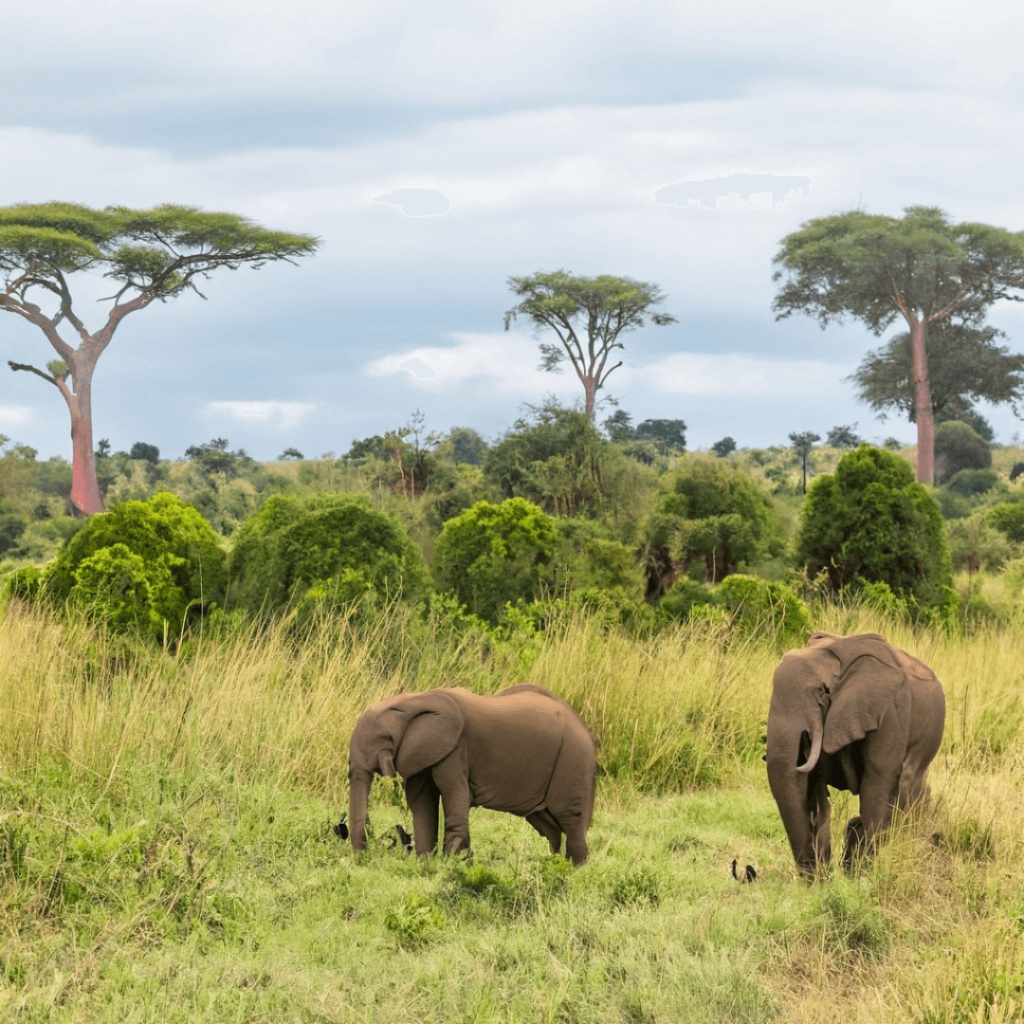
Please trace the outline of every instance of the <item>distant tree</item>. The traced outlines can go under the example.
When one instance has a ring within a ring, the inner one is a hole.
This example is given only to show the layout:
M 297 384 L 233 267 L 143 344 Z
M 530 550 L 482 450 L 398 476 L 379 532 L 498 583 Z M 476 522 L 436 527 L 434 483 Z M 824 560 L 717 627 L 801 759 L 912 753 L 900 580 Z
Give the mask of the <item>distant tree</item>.
M 904 447 L 903 443 L 894 437 L 888 437 L 883 442 L 882 447 L 890 451 L 899 451 Z
M 0 311 L 13 313 L 38 327 L 59 357 L 64 371 L 56 373 L 9 361 L 12 370 L 28 370 L 57 387 L 70 412 L 73 447 L 73 479 L 69 504 L 80 514 L 90 515 L 103 510 L 93 448 L 92 379 L 96 364 L 124 317 L 157 301 L 165 302 L 190 288 L 200 294 L 196 284 L 220 268 L 259 267 L 270 262 L 312 255 L 319 243 L 313 236 L 268 231 L 241 216 L 167 204 L 146 211 L 111 206 L 99 211 L 80 204 L 55 202 L 38 204 L 23 203 L 0 208 L 0 267 L 6 278 L 0 293 Z M 73 307 L 69 276 L 92 272 L 114 280 L 117 286 L 106 321 L 91 333 Z M 80 344 L 76 349 L 57 330 L 65 321 Z
M 451 458 L 457 463 L 466 463 L 476 466 L 481 466 L 488 447 L 487 443 L 476 430 L 466 427 L 455 427 L 448 432 L 448 439 L 451 444 Z
M 963 470 L 989 469 L 992 462 L 991 449 L 984 439 L 966 423 L 955 421 L 940 423 L 936 431 L 935 446 L 935 482 L 939 485 L 943 484 Z
M 623 443 L 632 440 L 635 434 L 632 424 L 632 417 L 626 410 L 618 409 L 603 421 L 603 425 L 610 439 L 615 442 Z
M 835 426 L 827 433 L 826 442 L 829 446 L 839 448 L 856 448 L 863 440 L 857 436 L 853 429 L 858 425 L 856 423 L 852 425 Z
M 698 570 L 707 581 L 716 582 L 733 572 L 742 564 L 751 565 L 771 556 L 780 554 L 783 546 L 782 528 L 770 497 L 749 473 L 728 463 L 712 459 L 685 461 L 680 468 L 662 479 L 662 494 L 656 500 L 654 510 L 645 528 L 644 557 L 648 579 L 647 598 L 657 600 L 680 575 Z
M 526 405 L 527 415 L 518 419 L 502 438 L 487 451 L 484 462 L 485 475 L 497 488 L 503 497 L 525 497 L 552 513 L 560 515 L 576 515 L 592 513 L 600 506 L 605 493 L 602 481 L 602 463 L 608 445 L 583 411 L 563 408 L 552 398 L 538 406 Z
M 279 461 L 290 460 L 304 460 L 304 455 L 300 451 L 293 447 L 290 447 L 285 449 L 279 457 Z
M 732 452 L 736 450 L 737 446 L 735 440 L 731 437 L 727 436 L 712 445 L 711 450 L 720 458 L 725 458 Z
M 936 421 L 957 420 L 971 423 L 987 440 L 992 441 L 991 428 L 973 406 L 977 400 L 1009 404 L 1016 413 L 1024 395 L 1024 355 L 1010 353 L 1009 348 L 997 344 L 996 339 L 1006 335 L 992 327 L 975 328 L 967 324 L 938 321 L 930 326 L 927 333 L 927 361 L 932 411 Z M 912 340 L 909 332 L 894 335 L 883 347 L 867 354 L 856 372 L 849 378 L 857 384 L 859 400 L 866 402 L 885 419 L 887 409 L 894 409 L 914 422 L 916 418 L 912 381 Z
M 934 413 L 928 369 L 928 334 L 935 324 L 954 321 L 977 330 L 987 308 L 999 299 L 1021 300 L 1016 291 L 1024 287 L 1024 236 L 979 223 L 954 224 L 936 207 L 910 206 L 902 219 L 868 214 L 858 209 L 806 222 L 800 230 L 785 237 L 774 261 L 779 268 L 773 279 L 787 278 L 773 304 L 778 320 L 800 311 L 815 317 L 822 327 L 848 316 L 861 320 L 879 337 L 901 316 L 910 329 L 912 360 L 910 384 L 918 433 L 918 480 L 930 484 L 934 475 Z
M 213 473 L 223 473 L 230 477 L 238 475 L 238 464 L 254 461 L 246 454 L 244 447 L 234 451 L 229 451 L 227 438 L 216 437 L 199 445 L 191 445 L 185 449 L 185 458 L 197 465 L 202 472 L 208 476 Z
M 139 460 L 146 461 L 154 465 L 158 464 L 160 455 L 159 448 L 155 445 L 142 442 L 135 442 L 129 453 L 129 458 L 133 460 Z
M 881 449 L 863 445 L 841 457 L 834 475 L 820 475 L 812 482 L 803 505 L 796 547 L 796 560 L 812 577 L 824 572 L 833 591 L 884 582 L 898 597 L 913 598 L 919 606 L 943 611 L 953 599 L 950 551 L 945 525 L 936 503 L 926 487 L 915 482 L 913 470 L 904 458 Z
M 1010 471 L 1009 478 L 1011 482 L 1015 482 L 1020 475 L 1024 473 L 1024 462 L 1016 462 Z
M 668 314 L 651 312 L 649 308 L 662 302 L 666 298 L 656 285 L 608 275 L 589 278 L 559 271 L 551 273 L 540 272 L 526 277 L 509 277 L 508 285 L 522 300 L 504 314 L 505 331 L 520 316 L 525 317 L 537 331 L 552 330 L 560 344 L 540 343 L 541 369 L 554 373 L 567 356 L 584 388 L 586 415 L 593 422 L 597 395 L 613 370 L 622 365 L 621 361 L 607 366 L 614 349 L 625 349 L 619 336 L 650 323 L 661 326 L 676 322 L 676 318 Z
M 633 432 L 633 438 L 637 440 L 648 440 L 656 442 L 665 449 L 669 449 L 679 452 L 685 451 L 686 444 L 685 437 L 686 424 L 683 420 L 673 419 L 648 419 L 637 425 Z
M 820 436 L 812 432 L 790 433 L 789 438 L 794 448 L 795 453 L 802 463 L 802 491 L 806 495 L 807 485 L 807 467 L 809 454 L 816 442 L 820 441 Z
M 111 445 L 109 439 L 104 438 L 99 440 L 97 449 L 94 454 L 96 459 L 104 459 L 110 456 Z

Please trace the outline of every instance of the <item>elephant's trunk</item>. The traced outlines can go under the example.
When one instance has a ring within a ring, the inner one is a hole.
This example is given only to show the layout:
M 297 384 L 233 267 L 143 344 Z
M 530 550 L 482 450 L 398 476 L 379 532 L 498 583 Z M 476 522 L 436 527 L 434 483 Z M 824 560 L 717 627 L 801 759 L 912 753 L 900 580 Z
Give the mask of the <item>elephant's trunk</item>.
M 812 744 L 806 763 L 797 767 L 797 771 L 805 773 L 811 772 L 817 764 L 819 759 L 822 747 L 823 731 L 823 720 L 817 717 L 812 728 Z
M 804 736 L 803 728 L 782 727 L 769 716 L 767 749 L 767 769 L 770 787 L 780 813 L 797 864 L 804 873 L 813 874 L 815 867 L 815 857 L 808 801 L 809 793 L 809 779 L 807 774 L 796 769 Z
M 352 843 L 355 850 L 364 850 L 366 846 L 365 828 L 369 794 L 372 781 L 372 774 L 354 770 L 350 775 L 349 823 Z

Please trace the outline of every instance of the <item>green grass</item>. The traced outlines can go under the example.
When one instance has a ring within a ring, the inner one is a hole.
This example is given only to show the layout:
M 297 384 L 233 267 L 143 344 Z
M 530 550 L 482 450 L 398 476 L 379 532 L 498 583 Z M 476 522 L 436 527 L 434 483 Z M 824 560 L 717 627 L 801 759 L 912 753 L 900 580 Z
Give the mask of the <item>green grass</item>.
M 286 630 L 210 635 L 174 654 L 112 640 L 78 620 L 50 619 L 12 605 L 0 622 L 0 1020 L 19 1022 L 268 1021 L 437 1022 L 744 1021 L 1003 1022 L 1024 1016 L 1024 925 L 1021 688 L 1024 635 L 995 627 L 969 638 L 911 631 L 850 608 L 820 615 L 814 626 L 844 632 L 878 630 L 930 663 L 944 681 L 950 708 L 945 741 L 932 772 L 933 803 L 927 812 L 901 817 L 876 857 L 854 877 L 828 871 L 813 885 L 798 879 L 760 759 L 775 648 L 686 627 L 640 643 L 582 620 L 566 622 L 525 661 L 392 618 L 361 634 L 326 624 L 299 643 Z M 372 793 L 370 849 L 358 856 L 331 831 L 346 804 L 347 738 L 362 708 L 387 692 L 452 684 L 490 691 L 527 677 L 564 694 L 602 737 L 601 770 L 588 864 L 575 871 L 520 819 L 476 808 L 471 816 L 474 857 L 420 861 L 387 843 L 394 823 L 412 827 L 399 785 L 380 778 Z M 836 842 L 857 801 L 840 794 L 834 802 Z M 732 860 L 756 868 L 757 882 L 741 885 L 731 875 Z

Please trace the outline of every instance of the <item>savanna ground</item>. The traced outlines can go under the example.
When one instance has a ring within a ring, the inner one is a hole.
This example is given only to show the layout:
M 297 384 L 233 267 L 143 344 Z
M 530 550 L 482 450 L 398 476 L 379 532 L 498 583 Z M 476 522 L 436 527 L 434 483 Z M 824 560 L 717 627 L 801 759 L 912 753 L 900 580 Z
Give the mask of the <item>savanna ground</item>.
M 1005 624 L 966 636 L 920 631 L 858 609 L 818 609 L 812 625 L 837 632 L 880 631 L 930 664 L 945 684 L 949 708 L 944 744 L 931 772 L 934 800 L 928 812 L 900 819 L 877 856 L 852 877 L 830 870 L 812 885 L 798 878 L 761 762 L 771 677 L 780 652 L 770 641 L 739 642 L 705 622 L 635 640 L 582 619 L 566 621 L 528 648 L 484 649 L 450 634 L 441 623 L 410 631 L 399 610 L 361 631 L 325 621 L 300 638 L 285 623 L 267 632 L 211 632 L 175 651 L 150 649 L 107 636 L 75 618 L 53 617 L 12 603 L 0 619 L 0 1019 L 15 1022 L 616 1022 L 1000 1022 L 1024 1019 L 1024 702 L 1024 632 Z M 477 809 L 470 820 L 475 858 L 419 861 L 386 842 L 393 823 L 411 824 L 398 785 L 377 781 L 369 811 L 377 836 L 359 857 L 331 831 L 346 805 L 347 747 L 352 725 L 367 704 L 397 690 L 460 684 L 487 693 L 529 678 L 569 699 L 603 740 L 590 861 L 574 871 L 521 819 Z M 856 802 L 836 795 L 836 842 Z M 758 872 L 752 885 L 732 879 L 732 859 Z

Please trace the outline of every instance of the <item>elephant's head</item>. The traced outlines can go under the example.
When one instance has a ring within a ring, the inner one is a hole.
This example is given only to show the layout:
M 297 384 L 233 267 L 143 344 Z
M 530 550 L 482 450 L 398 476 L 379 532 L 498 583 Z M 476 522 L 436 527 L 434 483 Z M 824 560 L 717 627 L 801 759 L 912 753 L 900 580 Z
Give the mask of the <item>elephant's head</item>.
M 442 691 L 435 690 L 424 694 L 404 694 L 386 700 L 368 709 L 358 720 L 351 739 L 349 765 L 350 807 L 350 826 L 353 845 L 356 850 L 365 849 L 365 825 L 369 793 L 374 774 L 393 776 L 398 772 L 405 780 L 439 762 L 455 748 L 463 732 L 463 715 L 456 702 Z
M 905 677 L 893 649 L 880 634 L 863 634 L 845 637 L 819 632 L 811 636 L 805 648 L 787 652 L 775 672 L 768 724 L 766 761 L 771 789 L 778 805 L 798 864 L 806 870 L 813 870 L 814 863 L 812 814 L 809 784 L 814 769 L 821 767 L 822 753 L 837 756 L 845 771 L 849 746 L 875 730 L 905 684 Z M 856 793 L 859 780 L 851 780 L 850 788 Z

